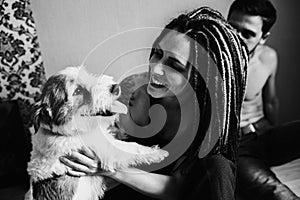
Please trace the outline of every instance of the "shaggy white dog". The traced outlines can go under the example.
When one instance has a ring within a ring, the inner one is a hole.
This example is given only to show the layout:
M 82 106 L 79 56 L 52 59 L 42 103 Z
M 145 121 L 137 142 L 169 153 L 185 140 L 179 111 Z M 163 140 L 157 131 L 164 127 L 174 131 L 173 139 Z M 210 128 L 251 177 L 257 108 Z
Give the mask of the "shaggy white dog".
M 88 73 L 84 68 L 76 67 L 69 67 L 50 77 L 43 88 L 40 102 L 38 103 L 35 117 L 39 125 L 37 133 L 33 135 L 32 139 L 33 149 L 31 155 L 31 160 L 28 165 L 28 171 L 32 179 L 33 197 L 38 200 L 52 200 L 56 199 L 67 200 L 96 200 L 103 197 L 106 187 L 105 182 L 105 178 L 100 176 L 93 176 L 73 177 L 67 175 L 67 167 L 59 161 L 59 157 L 69 154 L 74 150 L 79 150 L 84 146 L 92 149 L 98 157 L 101 162 L 101 167 L 106 170 L 112 171 L 130 166 L 135 166 L 141 164 L 157 163 L 163 160 L 169 153 L 156 147 L 147 147 L 131 142 L 127 142 L 116 139 L 111 131 L 115 121 L 118 117 L 117 113 L 127 113 L 127 107 L 116 100 L 120 95 L 120 89 L 109 76 L 95 76 Z

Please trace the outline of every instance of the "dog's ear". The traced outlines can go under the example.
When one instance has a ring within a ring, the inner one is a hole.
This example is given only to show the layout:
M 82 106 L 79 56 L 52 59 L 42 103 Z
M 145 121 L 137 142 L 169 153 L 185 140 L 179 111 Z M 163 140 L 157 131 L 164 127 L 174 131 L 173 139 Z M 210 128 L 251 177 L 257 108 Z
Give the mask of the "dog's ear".
M 33 119 L 34 125 L 36 129 L 37 130 L 40 125 L 41 122 L 47 124 L 51 127 L 52 122 L 53 118 L 51 109 L 50 108 L 46 103 L 42 103 L 42 101 L 40 101 L 35 104 L 34 109 Z
M 39 123 L 43 123 L 47 124 L 51 127 L 53 125 L 60 125 L 64 123 L 65 123 L 66 115 L 69 114 L 68 109 L 67 103 L 68 99 L 68 96 L 66 88 L 66 76 L 61 74 L 59 74 L 50 77 L 45 84 L 42 90 L 41 98 L 39 103 L 37 103 L 35 115 L 36 117 L 36 121 Z

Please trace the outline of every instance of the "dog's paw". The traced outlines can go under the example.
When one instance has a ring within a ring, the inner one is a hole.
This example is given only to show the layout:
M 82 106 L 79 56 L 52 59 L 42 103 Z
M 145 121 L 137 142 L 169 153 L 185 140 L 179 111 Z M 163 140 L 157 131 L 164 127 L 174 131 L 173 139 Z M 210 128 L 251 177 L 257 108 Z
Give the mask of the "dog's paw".
M 149 147 L 138 144 L 133 142 L 115 141 L 115 148 L 117 149 L 117 153 L 113 156 L 115 161 L 113 166 L 115 167 L 113 168 L 122 168 L 130 166 L 135 166 L 147 164 L 148 165 L 152 163 L 158 163 L 164 160 L 169 154 L 168 152 L 162 149 L 161 149 L 157 146 Z
M 139 158 L 141 162 L 140 164 L 145 164 L 158 163 L 162 161 L 167 157 L 169 156 L 169 153 L 165 150 L 161 149 L 156 146 L 154 147 L 148 147 L 152 149 L 148 152 L 148 149 L 144 154 L 143 152 L 139 154 L 138 155 Z

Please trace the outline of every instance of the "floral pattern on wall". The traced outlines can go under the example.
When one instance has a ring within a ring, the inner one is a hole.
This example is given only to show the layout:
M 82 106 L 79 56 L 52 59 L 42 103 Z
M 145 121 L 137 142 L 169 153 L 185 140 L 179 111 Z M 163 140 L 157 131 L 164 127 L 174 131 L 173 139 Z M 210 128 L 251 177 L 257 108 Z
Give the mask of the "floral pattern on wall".
M 32 124 L 31 116 L 34 103 L 39 99 L 41 87 L 45 81 L 45 73 L 40 50 L 37 38 L 37 34 L 33 18 L 29 0 L 0 0 L 0 81 L 0 102 L 12 100 L 18 100 L 21 114 L 26 128 L 29 128 Z

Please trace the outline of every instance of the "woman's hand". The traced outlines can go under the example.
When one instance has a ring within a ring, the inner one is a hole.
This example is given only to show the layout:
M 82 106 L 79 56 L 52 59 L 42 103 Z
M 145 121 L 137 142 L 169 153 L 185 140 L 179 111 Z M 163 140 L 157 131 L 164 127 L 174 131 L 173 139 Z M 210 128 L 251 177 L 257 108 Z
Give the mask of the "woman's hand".
M 101 169 L 101 164 L 99 159 L 95 153 L 90 149 L 86 147 L 84 147 L 78 151 L 74 151 L 69 155 L 64 156 L 60 157 L 60 161 L 68 167 L 68 171 L 67 173 L 72 176 L 80 177 L 81 176 L 85 176 L 90 175 L 88 176 L 97 175 L 108 175 L 109 172 Z

